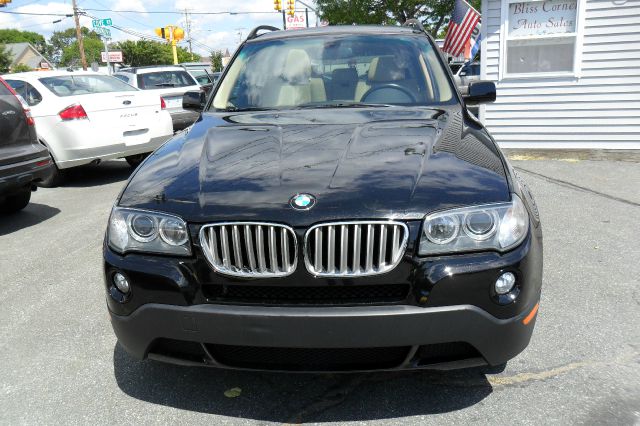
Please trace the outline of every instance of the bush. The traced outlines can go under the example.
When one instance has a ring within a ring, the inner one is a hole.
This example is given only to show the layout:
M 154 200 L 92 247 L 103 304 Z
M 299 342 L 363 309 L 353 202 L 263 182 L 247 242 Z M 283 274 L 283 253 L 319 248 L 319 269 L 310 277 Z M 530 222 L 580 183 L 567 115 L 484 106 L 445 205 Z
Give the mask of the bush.
M 32 71 L 32 68 L 24 64 L 19 63 L 12 67 L 11 66 L 10 72 L 12 73 L 16 73 Z

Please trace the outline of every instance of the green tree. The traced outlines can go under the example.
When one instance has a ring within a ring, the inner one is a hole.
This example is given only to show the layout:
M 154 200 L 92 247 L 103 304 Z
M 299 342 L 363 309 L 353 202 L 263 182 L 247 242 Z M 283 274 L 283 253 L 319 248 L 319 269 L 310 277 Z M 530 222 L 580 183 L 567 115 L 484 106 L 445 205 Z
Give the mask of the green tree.
M 104 43 L 99 39 L 89 37 L 84 39 L 83 42 L 86 60 L 89 65 L 93 62 L 101 62 L 101 53 L 104 49 Z M 80 63 L 80 54 L 78 42 L 74 41 L 71 45 L 63 49 L 61 58 L 59 64 L 65 66 L 78 66 Z
M 220 49 L 216 51 L 212 51 L 211 54 L 210 58 L 211 62 L 211 68 L 213 72 L 217 72 L 222 71 L 223 67 L 223 63 L 222 59 L 223 57 L 223 53 Z
M 123 59 L 125 63 L 131 66 L 162 65 L 173 64 L 173 56 L 170 44 L 160 42 L 143 40 L 135 41 L 127 40 L 115 44 L 114 49 L 123 51 Z M 191 55 L 185 48 L 177 47 L 178 62 L 189 62 Z
M 28 31 L 22 31 L 15 29 L 0 29 L 0 43 L 6 44 L 9 43 L 14 43 L 27 42 L 32 44 L 40 53 L 45 54 L 47 53 L 47 44 L 44 36 L 34 32 Z
M 444 36 L 456 0 L 328 0 L 317 0 L 316 3 L 322 19 L 326 20 L 333 25 L 368 24 L 382 24 L 395 25 L 404 23 L 408 19 L 419 19 L 430 33 L 435 37 Z M 470 4 L 479 11 L 481 0 L 471 0 Z
M 19 63 L 12 67 L 11 68 L 10 72 L 12 73 L 16 73 L 32 71 L 32 68 L 27 65 L 20 63 Z
M 66 65 L 62 60 L 64 50 L 68 48 L 73 44 L 77 42 L 76 32 L 75 28 L 69 28 L 62 31 L 55 31 L 50 38 L 50 45 L 49 50 L 51 51 L 49 59 L 58 64 Z M 92 39 L 101 40 L 101 36 L 93 31 L 85 27 L 81 27 L 81 32 L 83 36 L 83 40 Z M 90 63 L 89 59 L 86 60 Z M 85 51 L 86 53 L 86 46 Z M 78 57 L 79 59 L 79 52 Z
M 3 44 L 0 44 L 0 73 L 4 73 L 8 72 L 10 66 L 13 60 L 9 52 L 8 52 Z

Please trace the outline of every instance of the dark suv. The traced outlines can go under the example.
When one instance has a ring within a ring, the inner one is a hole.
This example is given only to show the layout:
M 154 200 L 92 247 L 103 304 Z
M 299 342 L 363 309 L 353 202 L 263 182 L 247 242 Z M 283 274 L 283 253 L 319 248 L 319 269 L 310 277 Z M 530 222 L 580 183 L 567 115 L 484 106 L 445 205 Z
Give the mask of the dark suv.
M 24 100 L 20 99 L 1 77 L 0 80 L 0 212 L 5 213 L 15 212 L 22 209 L 28 205 L 31 195 L 31 191 L 36 189 L 35 184 L 50 177 L 53 172 L 53 164 L 47 148 L 38 143 L 34 122 Z
M 467 112 L 467 105 L 495 100 L 494 83 L 472 82 L 467 98 L 461 98 L 434 40 L 417 25 L 410 27 L 331 27 L 294 31 L 252 32 L 240 47 L 206 102 L 199 92 L 186 93 L 182 105 L 202 113 L 192 128 L 172 139 L 146 159 L 131 178 L 113 207 L 104 244 L 104 275 L 111 322 L 122 347 L 139 359 L 149 358 L 185 364 L 248 369 L 311 371 L 349 371 L 501 365 L 521 352 L 531 339 L 542 283 L 542 232 L 534 200 L 483 125 Z

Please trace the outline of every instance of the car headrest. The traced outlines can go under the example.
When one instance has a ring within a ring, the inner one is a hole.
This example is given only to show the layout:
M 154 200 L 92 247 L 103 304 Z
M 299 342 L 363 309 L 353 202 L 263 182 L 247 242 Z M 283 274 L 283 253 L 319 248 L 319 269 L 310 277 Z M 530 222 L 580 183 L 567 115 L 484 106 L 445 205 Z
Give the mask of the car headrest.
M 405 78 L 405 71 L 398 66 L 393 56 L 383 56 L 372 59 L 368 74 L 368 78 L 370 82 L 386 82 L 404 80 Z
M 356 68 L 341 68 L 339 69 L 335 69 L 332 73 L 332 82 L 339 84 L 356 84 L 358 80 L 358 76 Z
M 311 62 L 307 53 L 301 49 L 291 49 L 288 53 L 282 74 L 282 78 L 291 83 L 295 84 L 308 83 L 311 75 Z

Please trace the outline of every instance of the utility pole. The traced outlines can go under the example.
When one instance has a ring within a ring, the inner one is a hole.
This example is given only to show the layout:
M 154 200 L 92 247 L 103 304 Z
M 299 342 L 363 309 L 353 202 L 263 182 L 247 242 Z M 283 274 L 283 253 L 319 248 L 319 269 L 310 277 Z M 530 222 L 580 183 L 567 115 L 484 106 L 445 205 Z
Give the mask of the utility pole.
M 188 43 L 189 47 L 189 51 L 191 56 L 191 61 L 194 61 L 194 58 L 192 48 L 191 29 L 191 22 L 189 17 L 189 13 L 188 9 L 184 9 L 185 19 L 185 23 L 187 34 Z
M 87 62 L 85 54 L 83 40 L 82 33 L 79 20 L 78 11 L 76 0 L 72 0 L 73 13 L 75 22 L 76 32 L 80 54 L 81 61 L 83 70 L 86 71 L 87 69 Z

